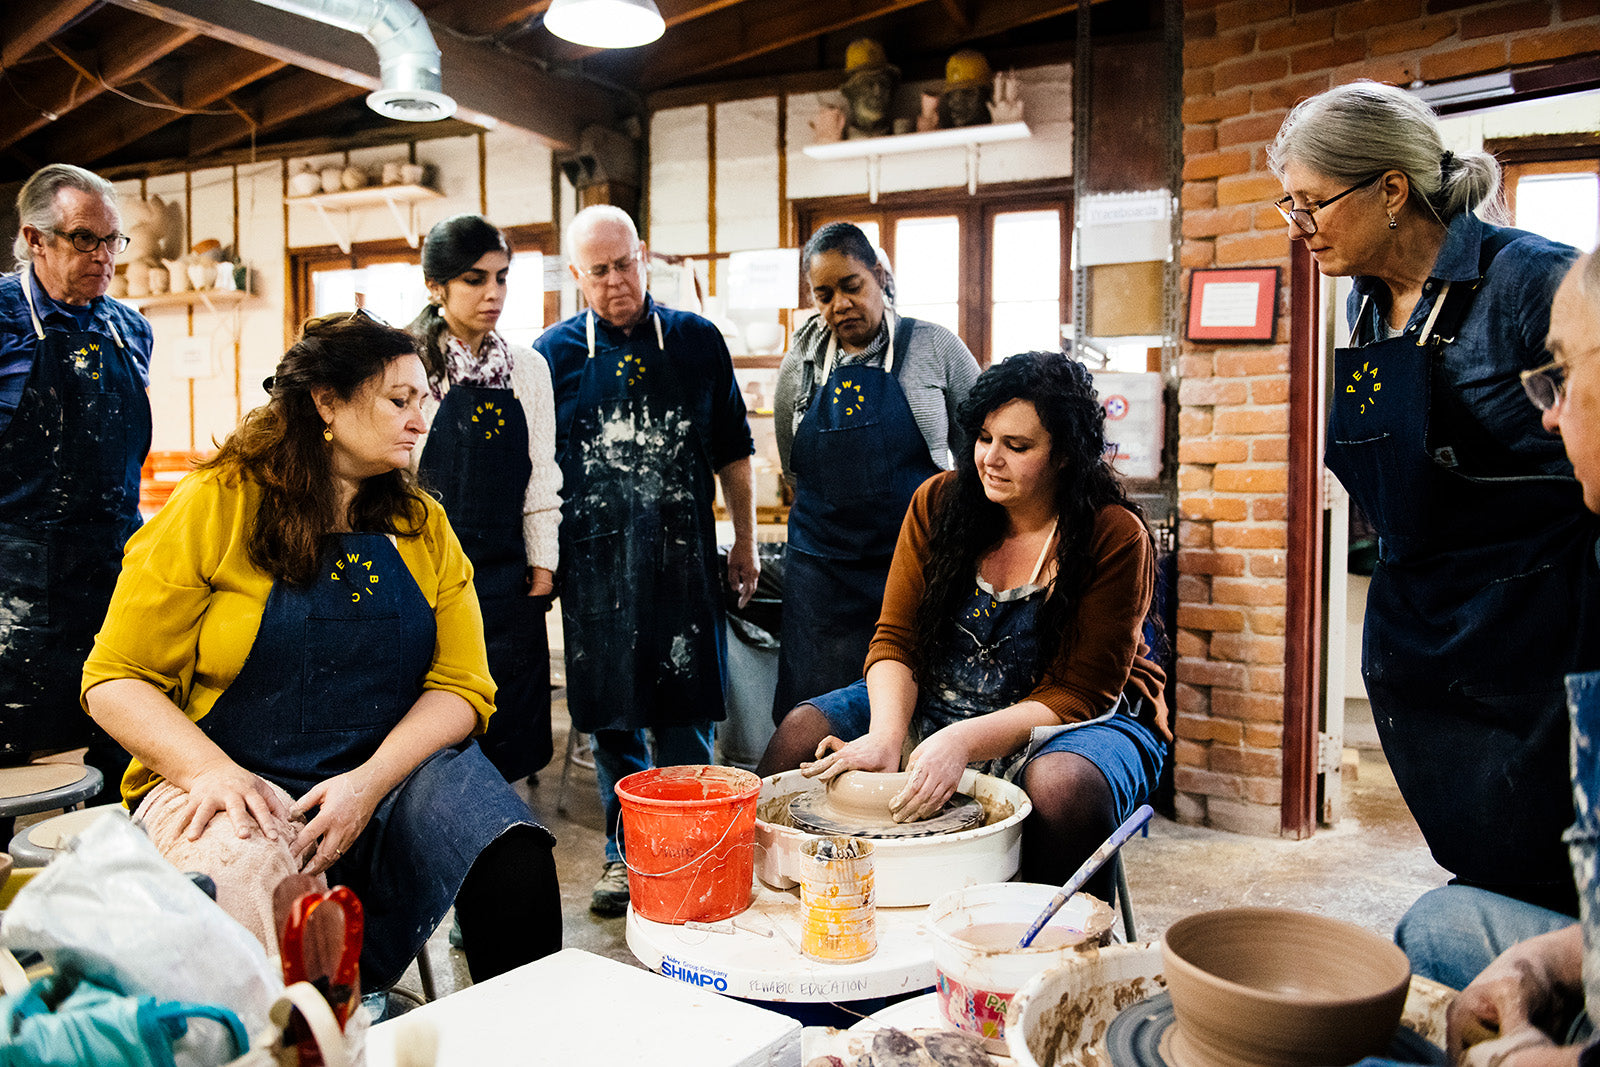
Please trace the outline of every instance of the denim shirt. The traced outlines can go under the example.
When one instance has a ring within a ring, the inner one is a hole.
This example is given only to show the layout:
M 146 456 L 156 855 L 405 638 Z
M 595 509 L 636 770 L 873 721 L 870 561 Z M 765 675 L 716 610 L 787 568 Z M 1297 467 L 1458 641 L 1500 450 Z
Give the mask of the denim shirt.
M 1542 474 L 1572 474 L 1559 439 L 1541 428 L 1539 411 L 1525 398 L 1518 373 L 1547 362 L 1546 347 L 1551 301 L 1578 251 L 1529 232 L 1514 231 L 1518 236 L 1498 252 L 1453 342 L 1444 347 L 1443 370 L 1483 427 L 1513 452 L 1528 459 Z M 1421 296 L 1406 325 L 1404 335 L 1418 336 L 1447 281 L 1458 287 L 1478 279 L 1481 243 L 1499 230 L 1467 211 L 1453 218 Z M 1373 276 L 1356 276 L 1346 308 L 1353 337 L 1369 340 L 1378 336 L 1391 298 L 1385 284 Z
M 141 314 L 106 296 L 97 297 L 84 309 L 57 302 L 48 296 L 35 272 L 30 280 L 40 320 L 46 330 L 88 330 L 109 335 L 108 322 L 114 322 L 117 333 L 125 344 L 140 381 L 148 388 L 153 336 L 149 323 Z M 22 287 L 20 272 L 0 276 L 0 435 L 4 435 L 19 404 L 27 381 L 31 373 L 38 342 Z

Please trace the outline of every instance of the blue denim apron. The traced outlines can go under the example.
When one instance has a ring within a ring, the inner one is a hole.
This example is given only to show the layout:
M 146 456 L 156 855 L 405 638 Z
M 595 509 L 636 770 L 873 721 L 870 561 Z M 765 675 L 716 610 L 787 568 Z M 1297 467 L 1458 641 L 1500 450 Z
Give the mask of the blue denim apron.
M 107 742 L 107 738 L 80 709 L 78 699 L 83 665 L 106 611 L 119 572 L 124 542 L 139 526 L 139 472 L 151 440 L 151 409 L 134 361 L 112 325 L 110 335 L 89 331 L 45 330 L 37 311 L 30 270 L 23 270 L 22 284 L 37 342 L 32 368 L 14 415 L 0 439 L 0 643 L 5 665 L 0 671 L 0 757 L 25 757 L 38 750 Z
M 783 589 L 784 604 L 774 716 L 780 718 L 802 700 L 848 685 L 860 677 L 881 608 L 888 571 L 906 510 L 917 487 L 941 470 L 933 461 L 896 375 L 901 368 L 916 320 L 902 318 L 890 329 L 887 366 L 834 366 L 838 339 L 830 341 L 821 384 L 794 436 L 790 460 L 796 481 L 796 497 L 789 513 Z
M 1576 480 L 1521 471 L 1514 457 L 1480 428 L 1436 363 L 1444 359 L 1477 285 L 1458 282 L 1441 293 L 1421 333 L 1337 349 L 1326 462 L 1376 528 L 1381 541 L 1364 623 L 1363 672 L 1386 757 L 1436 860 L 1461 881 L 1561 910 L 1572 909 L 1571 885 L 1560 837 L 1573 814 L 1566 778 L 1566 713 L 1559 681 L 1584 643 L 1580 591 L 1594 574 L 1584 546 L 1592 540 Z M 1486 246 L 1479 273 L 1486 270 L 1496 248 Z
M 198 724 L 235 762 L 299 797 L 317 783 L 353 769 L 368 759 L 415 703 L 434 655 L 435 615 L 388 537 L 375 532 L 331 536 L 318 579 L 309 589 L 277 581 L 267 599 L 257 636 L 243 668 Z M 474 741 L 435 752 L 382 800 L 357 841 L 328 871 L 329 883 L 349 885 L 362 901 L 367 928 L 360 966 L 369 987 L 384 987 L 396 980 L 444 916 L 479 853 L 513 824 L 537 825 Z
M 593 311 L 586 314 L 588 347 L 563 466 L 565 493 L 561 531 L 563 568 L 561 594 L 568 674 L 568 704 L 575 728 L 586 733 L 702 723 L 724 719 L 723 680 L 726 649 L 712 508 L 715 489 L 712 461 L 693 424 L 671 360 L 665 354 L 662 326 L 656 313 L 620 343 L 597 334 Z
M 528 448 L 528 430 L 522 406 L 511 389 L 452 384 L 437 410 L 418 467 L 418 479 L 439 497 L 471 563 L 484 625 L 491 674 L 496 684 L 496 713 L 479 745 L 508 782 L 539 771 L 552 757 L 549 649 L 543 614 L 550 600 L 526 596 L 527 559 L 522 525 L 525 498 L 532 469 Z
M 1037 684 L 1038 640 L 1037 617 L 1049 594 L 1050 584 L 1037 582 L 1055 539 L 1048 538 L 1028 582 L 1013 590 L 995 591 L 980 577 L 937 654 L 930 659 L 930 684 L 921 686 L 912 728 L 920 740 L 951 724 L 1009 707 L 1027 698 Z M 1050 739 L 1068 730 L 1108 719 L 1126 705 L 1121 697 L 1107 714 L 1085 722 L 1033 728 L 1027 745 L 1015 754 L 973 765 L 983 772 L 1010 780 L 1017 778 L 1030 758 Z
M 1578 890 L 1583 938 L 1583 981 L 1586 1005 L 1592 1017 L 1600 1008 L 1600 671 L 1569 675 L 1565 681 L 1571 719 L 1571 780 L 1576 820 L 1566 834 L 1574 879 Z

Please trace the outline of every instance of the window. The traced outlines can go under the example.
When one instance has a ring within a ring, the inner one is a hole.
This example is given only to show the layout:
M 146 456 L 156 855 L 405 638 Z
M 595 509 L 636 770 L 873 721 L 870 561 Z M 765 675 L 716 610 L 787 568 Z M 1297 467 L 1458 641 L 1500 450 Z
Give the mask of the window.
M 315 316 L 361 306 L 391 324 L 402 328 L 416 317 L 428 299 L 420 264 L 420 253 L 399 240 L 356 245 L 348 255 L 335 248 L 302 249 L 291 253 L 293 279 L 293 325 Z M 513 250 L 505 309 L 497 330 L 510 342 L 529 345 L 558 314 L 559 292 L 546 292 L 544 256 L 555 251 L 554 227 L 546 225 L 505 228 Z
M 827 222 L 848 221 L 857 224 L 886 254 L 896 282 L 896 306 L 903 314 L 940 323 L 959 335 L 984 367 L 994 359 L 1031 349 L 1060 349 L 1060 327 L 1070 318 L 1070 275 L 1067 250 L 1072 221 L 1068 182 L 984 190 L 970 197 L 964 190 L 883 195 L 875 206 L 858 197 L 795 202 L 801 243 Z M 810 304 L 802 278 L 802 306 Z
M 1558 162 L 1515 164 L 1506 169 L 1507 200 L 1516 226 L 1587 251 L 1594 249 L 1600 236 L 1600 160 L 1574 160 Z

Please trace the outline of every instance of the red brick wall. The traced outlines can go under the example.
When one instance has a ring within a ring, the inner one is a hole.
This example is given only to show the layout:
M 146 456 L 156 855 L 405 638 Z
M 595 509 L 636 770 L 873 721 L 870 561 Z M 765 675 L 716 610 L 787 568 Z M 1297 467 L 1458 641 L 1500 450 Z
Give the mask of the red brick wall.
M 1271 346 L 1184 345 L 1180 354 L 1180 541 L 1175 683 L 1170 695 L 1175 718 L 1177 808 L 1181 820 L 1251 833 L 1277 834 L 1280 826 L 1286 573 L 1287 290 L 1280 294 L 1277 339 Z M 1283 193 L 1267 167 L 1266 150 L 1291 105 L 1331 86 L 1364 77 L 1402 84 L 1455 78 L 1600 51 L 1600 0 L 1189 0 L 1185 0 L 1182 265 L 1187 269 L 1221 266 L 1280 266 L 1287 286 L 1288 243 L 1285 226 L 1269 202 Z

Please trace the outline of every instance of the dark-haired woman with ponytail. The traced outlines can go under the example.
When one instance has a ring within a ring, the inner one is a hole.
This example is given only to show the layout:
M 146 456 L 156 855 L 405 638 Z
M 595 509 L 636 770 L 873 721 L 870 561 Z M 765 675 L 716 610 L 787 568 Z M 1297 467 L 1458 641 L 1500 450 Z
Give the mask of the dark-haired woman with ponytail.
M 160 512 L 129 541 L 119 582 L 83 674 L 83 707 L 134 756 L 121 791 L 162 853 L 180 869 L 203 871 L 217 882 L 218 902 L 270 948 L 276 945 L 272 889 L 296 870 L 353 889 L 366 912 L 360 978 L 371 989 L 396 981 L 454 902 L 473 978 L 479 981 L 560 949 L 561 926 L 552 838 L 473 742 L 494 715 L 494 696 L 470 565 L 439 503 L 417 488 L 408 464 L 425 427 L 420 407 L 429 385 L 412 336 L 356 311 L 309 321 L 266 384 L 271 400 L 248 414 L 213 459 L 183 480 Z
M 529 348 L 508 343 L 495 329 L 505 305 L 511 251 L 501 231 L 479 215 L 465 214 L 445 219 L 431 228 L 422 248 L 422 266 L 431 301 L 410 325 L 428 374 L 429 390 L 422 407 L 431 429 L 418 452 L 416 471 L 423 488 L 439 497 L 474 569 L 474 581 L 482 611 L 497 712 L 481 745 L 508 782 L 539 771 L 552 756 L 549 650 L 544 615 L 549 608 L 558 555 L 561 472 L 555 460 L 554 406 L 548 363 Z
M 859 678 L 878 614 L 900 523 L 916 486 L 952 463 L 948 439 L 956 410 L 979 373 L 978 365 L 961 339 L 940 325 L 899 315 L 893 308 L 893 279 L 865 234 L 851 223 L 835 222 L 820 228 L 805 245 L 801 258 L 817 315 L 800 326 L 781 366 L 775 390 L 775 432 L 784 474 L 794 488 L 785 555 L 783 617 L 774 716 L 779 719 L 800 701 Z
M 911 781 L 891 805 L 897 820 L 924 818 L 946 803 L 968 765 L 1020 782 L 1035 807 L 1024 826 L 1022 873 L 1030 881 L 1061 883 L 1146 797 L 1161 769 L 1168 730 L 1162 673 L 1142 639 L 1154 587 L 1155 545 L 1139 511 L 1104 458 L 1104 416 L 1086 369 L 1058 352 L 1015 355 L 983 372 L 960 410 L 957 425 L 971 456 L 918 488 L 900 532 L 864 680 L 800 704 L 782 723 L 762 762 L 764 774 L 800 766 L 809 775 L 827 779 L 847 769 L 898 770 L 909 737 Z M 1089 891 L 1109 900 L 1111 873 L 1103 870 Z

